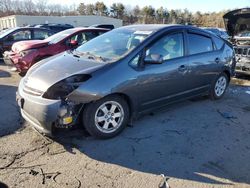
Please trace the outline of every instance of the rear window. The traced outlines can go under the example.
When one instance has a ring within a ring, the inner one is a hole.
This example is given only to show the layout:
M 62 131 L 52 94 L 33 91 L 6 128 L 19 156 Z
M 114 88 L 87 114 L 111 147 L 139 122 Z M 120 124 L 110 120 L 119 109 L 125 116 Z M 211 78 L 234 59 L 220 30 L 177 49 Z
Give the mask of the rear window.
M 197 34 L 193 34 L 189 33 L 188 36 L 189 49 L 189 53 L 190 55 L 202 53 L 212 51 L 213 49 L 213 45 L 212 40 L 208 37 L 201 35 Z

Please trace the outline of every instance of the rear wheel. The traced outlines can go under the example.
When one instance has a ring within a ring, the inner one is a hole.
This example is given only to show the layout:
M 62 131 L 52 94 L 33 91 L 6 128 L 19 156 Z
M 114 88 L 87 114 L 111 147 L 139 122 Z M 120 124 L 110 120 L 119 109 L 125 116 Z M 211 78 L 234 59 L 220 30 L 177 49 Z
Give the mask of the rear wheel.
M 93 136 L 99 138 L 110 138 L 115 136 L 121 132 L 126 126 L 128 124 L 129 116 L 129 108 L 127 103 L 126 100 L 119 96 L 109 96 L 104 98 L 93 103 L 88 104 L 85 108 L 83 114 L 83 123 L 87 131 Z
M 228 77 L 225 73 L 221 73 L 217 78 L 212 85 L 210 93 L 211 98 L 215 100 L 222 98 L 225 93 L 229 82 L 229 78 Z

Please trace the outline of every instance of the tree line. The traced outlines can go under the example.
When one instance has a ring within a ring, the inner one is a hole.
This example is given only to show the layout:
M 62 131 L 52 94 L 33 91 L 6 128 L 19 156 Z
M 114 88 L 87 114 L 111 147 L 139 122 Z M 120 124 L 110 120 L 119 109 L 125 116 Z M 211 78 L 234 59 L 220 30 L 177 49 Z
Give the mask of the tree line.
M 206 27 L 224 27 L 224 23 L 222 17 L 227 11 L 216 12 L 206 13 L 196 12 L 192 12 L 187 9 L 182 10 L 180 9 L 170 10 L 163 6 L 156 9 L 151 6 L 139 7 L 138 5 L 134 7 L 128 7 L 121 3 L 115 3 L 108 7 L 101 1 L 91 4 L 79 3 L 78 5 L 74 4 L 69 6 L 58 4 L 49 4 L 47 0 L 0 0 L 0 17 L 2 17 L 16 14 L 19 15 L 29 15 L 52 16 L 65 16 L 88 15 L 96 15 L 107 16 L 124 20 L 123 21 L 124 25 L 140 23 L 150 24 L 148 23 L 163 24 L 189 24 Z

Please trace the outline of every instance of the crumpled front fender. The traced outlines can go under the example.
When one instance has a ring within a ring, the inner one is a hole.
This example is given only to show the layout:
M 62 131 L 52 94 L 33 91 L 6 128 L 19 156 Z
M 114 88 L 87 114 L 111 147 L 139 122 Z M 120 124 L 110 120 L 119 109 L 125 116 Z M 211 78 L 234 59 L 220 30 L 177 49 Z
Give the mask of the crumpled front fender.
M 67 98 L 69 99 L 67 100 L 77 103 L 81 103 L 85 104 L 90 102 L 98 100 L 104 97 L 104 95 L 93 92 L 80 90 L 81 89 L 77 89 L 73 91 L 73 92 L 69 94 Z

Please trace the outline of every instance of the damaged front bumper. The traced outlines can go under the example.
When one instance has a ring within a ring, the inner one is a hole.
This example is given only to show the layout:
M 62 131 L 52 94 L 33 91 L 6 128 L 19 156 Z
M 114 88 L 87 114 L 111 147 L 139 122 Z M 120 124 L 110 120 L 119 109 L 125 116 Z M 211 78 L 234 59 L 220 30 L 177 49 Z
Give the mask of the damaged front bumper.
M 5 51 L 3 54 L 3 59 L 5 64 L 9 66 L 14 66 L 14 64 L 10 57 L 14 54 L 10 51 Z
M 19 85 L 18 90 L 16 94 L 16 99 L 21 112 L 22 117 L 39 132 L 49 136 L 53 136 L 53 131 L 55 127 L 64 128 L 69 127 L 76 123 L 77 117 L 79 114 L 80 109 L 77 105 L 71 104 L 61 100 L 54 100 L 43 98 L 37 91 L 32 93 L 32 90 L 25 88 L 24 79 L 22 79 Z M 78 110 L 76 114 L 75 112 L 76 108 Z
M 34 60 L 34 56 L 30 55 L 27 55 L 24 57 L 19 54 L 12 51 L 5 51 L 3 55 L 3 59 L 6 65 L 11 66 L 17 67 L 16 68 L 18 72 L 26 72 L 28 72 L 27 71 L 33 63 L 32 63 Z

